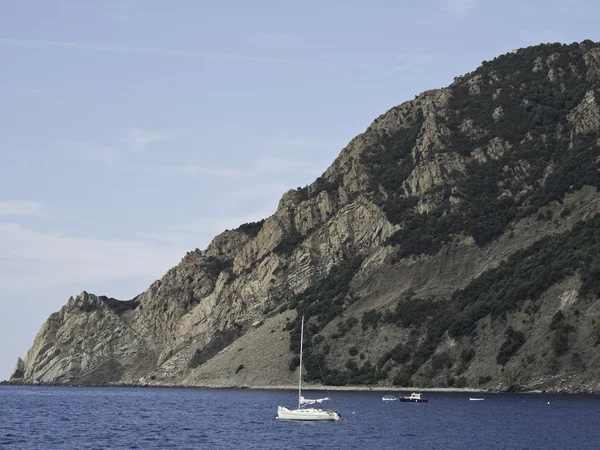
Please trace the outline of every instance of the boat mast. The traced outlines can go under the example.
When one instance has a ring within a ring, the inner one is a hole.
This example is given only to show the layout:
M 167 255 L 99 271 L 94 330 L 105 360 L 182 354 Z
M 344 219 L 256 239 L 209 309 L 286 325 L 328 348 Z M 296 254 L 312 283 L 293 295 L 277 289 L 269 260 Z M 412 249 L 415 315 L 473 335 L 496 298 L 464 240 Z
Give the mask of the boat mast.
M 301 403 L 302 373 L 302 364 L 303 342 L 303 334 L 304 320 L 304 316 L 302 316 L 301 327 L 301 335 L 300 350 L 300 354 L 299 375 L 299 392 L 298 405 L 298 409 L 302 408 L 301 407 Z

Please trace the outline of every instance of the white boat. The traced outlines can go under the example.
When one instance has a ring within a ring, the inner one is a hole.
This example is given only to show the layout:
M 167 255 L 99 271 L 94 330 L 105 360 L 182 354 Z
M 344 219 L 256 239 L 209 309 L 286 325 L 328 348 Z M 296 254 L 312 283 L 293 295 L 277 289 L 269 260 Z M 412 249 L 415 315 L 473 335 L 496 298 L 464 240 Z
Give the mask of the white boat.
M 386 402 L 393 401 L 397 401 L 398 399 L 399 398 L 393 395 L 386 395 L 382 397 L 382 400 Z
M 483 398 L 479 398 L 469 397 L 469 400 L 472 401 L 482 401 L 486 399 Z
M 279 406 L 277 419 L 282 420 L 311 421 L 339 421 L 341 418 L 338 412 L 331 410 L 326 410 L 315 408 L 304 408 L 300 407 L 297 409 L 289 409 L 285 407 Z
M 412 392 L 410 396 L 404 396 L 400 398 L 400 401 L 403 402 L 424 403 L 428 403 L 428 399 L 426 399 L 422 398 L 420 393 L 416 393 Z
M 317 408 L 307 408 L 306 405 L 312 405 L 317 403 L 321 403 L 329 399 L 328 397 L 317 399 L 307 399 L 302 396 L 302 361 L 303 339 L 304 317 L 303 315 L 301 326 L 300 355 L 299 378 L 298 405 L 297 409 L 289 409 L 278 405 L 278 412 L 277 419 L 282 420 L 315 421 L 338 421 L 342 418 L 339 412 L 329 409 L 325 410 Z

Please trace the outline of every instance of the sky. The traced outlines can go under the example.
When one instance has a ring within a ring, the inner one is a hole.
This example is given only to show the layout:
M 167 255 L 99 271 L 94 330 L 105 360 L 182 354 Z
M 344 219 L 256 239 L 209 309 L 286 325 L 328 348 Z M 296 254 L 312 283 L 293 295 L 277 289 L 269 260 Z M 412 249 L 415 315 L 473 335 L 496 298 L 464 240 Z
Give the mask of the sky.
M 205 248 L 216 233 L 270 216 L 284 191 L 309 184 L 322 174 L 352 137 L 364 131 L 378 115 L 428 89 L 446 87 L 457 76 L 474 70 L 480 63 L 517 48 L 548 42 L 600 41 L 600 3 L 592 1 L 463 0 L 375 1 L 189 0 L 0 0 L 0 380 L 9 378 L 18 356 L 24 357 L 44 321 L 81 290 L 126 300 L 135 296 L 179 262 L 187 251 Z

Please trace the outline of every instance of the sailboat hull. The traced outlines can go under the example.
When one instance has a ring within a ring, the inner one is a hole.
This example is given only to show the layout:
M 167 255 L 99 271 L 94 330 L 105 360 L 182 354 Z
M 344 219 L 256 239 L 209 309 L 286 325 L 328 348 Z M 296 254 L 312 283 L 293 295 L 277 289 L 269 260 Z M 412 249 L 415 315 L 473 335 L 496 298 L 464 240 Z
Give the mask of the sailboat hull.
M 280 406 L 278 409 L 277 419 L 282 420 L 311 421 L 340 421 L 340 415 L 336 411 L 330 410 L 325 410 L 313 408 L 304 408 L 291 410 Z

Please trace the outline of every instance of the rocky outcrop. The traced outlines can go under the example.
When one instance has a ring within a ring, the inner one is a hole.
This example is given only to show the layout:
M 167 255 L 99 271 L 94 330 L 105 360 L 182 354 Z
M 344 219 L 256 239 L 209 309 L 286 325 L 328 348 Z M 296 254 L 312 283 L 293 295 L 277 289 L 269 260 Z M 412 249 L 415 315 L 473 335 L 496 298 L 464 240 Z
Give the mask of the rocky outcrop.
M 16 364 L 14 369 L 10 377 L 11 379 L 15 380 L 19 380 L 23 378 L 25 368 L 24 361 L 19 357 Z
M 501 266 L 506 258 L 547 236 L 564 233 L 600 211 L 600 197 L 594 188 L 594 171 L 586 170 L 584 183 L 565 171 L 577 166 L 547 149 L 550 144 L 565 151 L 580 151 L 592 159 L 587 138 L 599 132 L 600 116 L 597 100 L 598 47 L 588 41 L 565 52 L 555 46 L 519 50 L 458 79 L 449 88 L 428 91 L 378 117 L 365 132 L 354 138 L 322 176 L 311 185 L 284 193 L 274 214 L 263 222 L 245 225 L 218 235 L 205 250 L 188 251 L 181 262 L 134 299 L 125 302 L 82 292 L 47 320 L 11 380 L 24 383 L 228 386 L 267 386 L 292 384 L 297 378 L 290 341 L 298 310 L 310 313 L 307 303 L 290 308 L 290 300 L 319 282 L 358 254 L 362 262 L 338 304 L 341 313 L 325 320 L 319 307 L 308 328 L 318 335 L 310 338 L 332 380 L 362 380 L 386 384 L 407 381 L 419 386 L 446 386 L 453 383 L 507 389 L 517 386 L 558 390 L 575 381 L 594 391 L 599 388 L 600 363 L 590 348 L 598 333 L 590 321 L 579 327 L 567 357 L 556 362 L 541 354 L 551 352 L 545 332 L 557 311 L 588 318 L 598 316 L 597 302 L 587 303 L 579 291 L 583 274 L 574 273 L 547 289 L 535 304 L 536 316 L 512 309 L 500 321 L 490 314 L 477 321 L 475 333 L 458 338 L 447 332 L 436 339 L 434 347 L 420 353 L 417 347 L 427 341 L 428 312 L 415 323 L 384 321 L 404 298 L 445 300 L 490 269 Z M 536 90 L 531 96 L 514 78 L 522 75 L 539 77 L 538 86 L 559 86 L 547 96 L 561 96 L 573 78 L 587 88 L 580 97 L 564 100 L 567 110 L 550 110 Z M 515 357 L 500 365 L 498 355 L 505 340 L 518 339 L 525 338 Z M 529 130 L 506 128 L 512 114 L 536 115 Z M 478 184 L 468 179 L 474 176 L 495 206 L 477 203 Z M 474 219 L 473 213 L 483 214 L 471 228 L 461 225 Z M 401 155 L 394 161 L 379 158 L 392 152 Z M 335 280 L 321 292 L 335 291 Z M 444 217 L 460 218 L 442 223 Z M 351 372 L 355 378 L 342 378 Z

